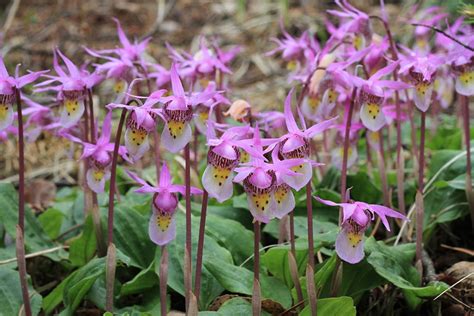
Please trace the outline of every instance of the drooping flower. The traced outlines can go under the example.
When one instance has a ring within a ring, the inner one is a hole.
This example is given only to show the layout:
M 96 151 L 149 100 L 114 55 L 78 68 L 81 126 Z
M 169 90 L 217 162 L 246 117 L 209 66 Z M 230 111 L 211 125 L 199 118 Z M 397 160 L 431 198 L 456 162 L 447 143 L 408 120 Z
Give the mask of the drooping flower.
M 414 88 L 413 98 L 415 105 L 420 111 L 425 112 L 427 111 L 431 103 L 432 96 L 437 69 L 445 62 L 445 58 L 437 55 L 421 56 L 417 55 L 415 52 L 405 49 L 409 54 L 405 56 L 401 56 L 400 71 L 399 69 L 400 74 L 405 74 L 409 82 L 413 84 Z
M 102 76 L 95 73 L 91 73 L 79 68 L 58 49 L 54 50 L 53 66 L 57 75 L 55 76 L 45 75 L 43 76 L 50 79 L 36 85 L 35 92 L 54 91 L 58 92 L 58 99 L 62 101 L 63 105 L 61 111 L 59 121 L 64 128 L 69 128 L 77 124 L 85 111 L 84 102 L 85 95 L 84 90 L 90 89 L 102 80 Z M 67 67 L 67 72 L 59 65 L 57 55 L 59 55 Z M 58 81 L 59 85 L 51 85 Z
M 242 137 L 245 137 L 251 130 L 249 126 L 240 126 L 228 128 L 219 138 L 216 137 L 212 121 L 208 121 L 207 138 L 207 143 L 209 147 L 207 158 L 208 162 L 202 177 L 202 183 L 207 192 L 219 202 L 223 202 L 232 197 L 233 191 L 234 169 L 240 163 L 241 149 L 242 147 L 249 151 L 253 149 L 244 142 L 240 141 Z
M 327 10 L 328 13 L 341 19 L 342 22 L 340 26 L 332 35 L 328 42 L 342 41 L 347 36 L 351 36 L 353 46 L 357 50 L 361 50 L 367 47 L 371 44 L 372 36 L 372 26 L 368 15 L 352 6 L 347 0 L 336 0 L 335 2 L 343 11 L 331 10 Z
M 448 58 L 451 64 L 451 67 L 455 76 L 455 88 L 458 93 L 466 96 L 470 96 L 474 95 L 474 52 L 465 48 L 457 44 L 455 48 L 449 53 Z M 470 47 L 474 47 L 474 34 L 464 36 L 464 41 L 467 42 Z
M 195 126 L 202 135 L 206 134 L 207 130 L 206 123 L 208 120 L 215 121 L 215 117 L 213 109 L 217 105 L 230 105 L 230 101 L 220 93 L 222 93 L 221 91 L 217 91 L 217 87 L 215 81 L 210 81 L 207 86 L 202 93 L 213 95 L 210 99 L 204 102 L 195 105 L 194 110 L 195 115 L 193 120 Z M 201 92 L 195 93 L 193 94 L 197 95 L 201 93 Z
M 186 95 L 176 68 L 176 64 L 173 64 L 171 68 L 171 79 L 173 96 L 161 97 L 160 101 L 164 103 L 162 113 L 165 120 L 165 125 L 161 137 L 163 146 L 168 150 L 174 153 L 178 152 L 188 144 L 192 137 L 192 132 L 190 122 L 193 117 L 193 107 L 201 103 L 208 101 L 215 93 L 213 92 L 209 93 L 205 92 L 196 94 L 189 96 Z
M 260 132 L 257 125 L 254 129 L 254 138 L 245 142 L 252 145 L 252 152 L 249 152 L 250 156 L 250 161 L 235 169 L 237 174 L 233 182 L 243 182 L 244 189 L 246 193 L 250 211 L 256 221 L 267 223 L 274 217 L 280 218 L 287 214 L 282 210 L 282 205 L 275 200 L 275 190 L 277 186 L 276 172 L 282 175 L 298 175 L 290 169 L 303 163 L 306 159 L 289 159 L 268 163 L 263 156 L 263 143 L 274 143 L 276 140 L 260 140 Z
M 20 89 L 24 86 L 33 82 L 39 78 L 43 74 L 47 72 L 47 71 L 32 72 L 26 75 L 20 76 L 19 73 L 19 64 L 17 67 L 15 72 L 15 76 L 10 76 L 5 66 L 3 58 L 0 55 L 0 132 L 6 129 L 11 126 L 14 119 L 14 115 L 13 104 L 16 98 L 15 95 L 15 89 Z
M 382 108 L 386 99 L 387 89 L 394 90 L 399 90 L 411 87 L 405 83 L 391 80 L 382 80 L 381 78 L 393 72 L 398 66 L 398 62 L 395 62 L 379 70 L 366 80 L 360 78 L 356 76 L 352 76 L 353 81 L 355 86 L 358 87 L 358 95 L 357 99 L 360 106 L 360 118 L 365 127 L 374 132 L 380 130 L 387 122 Z
M 274 38 L 270 39 L 278 45 L 276 48 L 266 54 L 270 56 L 275 54 L 281 52 L 282 59 L 288 63 L 287 67 L 291 70 L 296 70 L 300 66 L 306 64 L 307 61 L 313 61 L 316 57 L 317 53 L 320 49 L 320 45 L 308 31 L 303 32 L 300 37 L 292 37 L 284 28 L 283 23 L 280 23 L 281 31 L 283 35 L 283 39 Z
M 87 170 L 86 177 L 87 183 L 90 189 L 96 193 L 101 193 L 104 191 L 105 183 L 110 177 L 110 171 L 111 157 L 110 153 L 114 151 L 114 144 L 110 142 L 112 122 L 112 113 L 110 110 L 104 119 L 101 135 L 94 144 L 86 142 L 65 132 L 61 134 L 63 136 L 73 141 L 83 145 L 83 152 L 80 159 L 88 159 L 89 165 L 89 169 Z M 119 148 L 119 154 L 126 160 L 128 160 L 127 155 L 127 151 L 125 147 L 121 146 Z
M 342 208 L 343 214 L 341 228 L 336 240 L 336 252 L 341 259 L 349 263 L 354 264 L 360 262 L 364 256 L 364 233 L 374 219 L 375 215 L 379 216 L 385 228 L 390 232 L 390 228 L 387 217 L 391 217 L 405 220 L 409 220 L 405 216 L 385 206 L 350 200 L 346 203 L 337 203 L 317 197 L 315 197 L 317 201 L 329 206 L 336 206 Z M 348 190 L 347 195 L 350 195 Z
M 156 119 L 158 115 L 161 115 L 161 110 L 153 107 L 156 103 L 160 102 L 162 96 L 167 90 L 157 90 L 149 96 L 143 105 L 138 106 L 112 103 L 107 106 L 109 109 L 118 108 L 124 108 L 130 111 L 126 120 L 125 141 L 125 145 L 132 161 L 137 161 L 150 149 L 149 138 L 149 134 L 156 125 Z
M 285 121 L 288 133 L 280 137 L 278 149 L 280 155 L 285 159 L 306 159 L 307 161 L 299 165 L 294 166 L 292 170 L 300 175 L 290 175 L 283 173 L 281 176 L 284 182 L 291 187 L 298 191 L 308 183 L 312 176 L 313 163 L 309 161 L 310 141 L 315 135 L 319 134 L 333 126 L 337 117 L 329 120 L 323 121 L 308 128 L 307 129 L 304 123 L 304 119 L 300 120 L 303 125 L 303 130 L 300 130 L 293 115 L 291 108 L 291 101 L 293 93 L 292 89 L 285 100 L 284 109 Z
M 175 217 L 178 200 L 177 193 L 185 194 L 186 190 L 185 185 L 180 185 L 172 184 L 169 170 L 166 163 L 163 163 L 160 173 L 160 177 L 158 186 L 152 186 L 132 172 L 127 171 L 127 174 L 136 182 L 142 186 L 134 192 L 144 194 L 153 194 L 152 205 L 152 214 L 149 221 L 149 235 L 151 240 L 156 244 L 162 246 L 167 244 L 175 238 L 176 232 L 176 221 Z M 191 195 L 202 194 L 202 191 L 191 186 Z
M 52 112 L 50 108 L 42 105 L 22 95 L 21 98 L 26 106 L 23 110 L 23 115 L 27 117 L 27 121 L 24 125 L 26 139 L 30 142 L 34 142 L 45 128 L 47 126 L 53 122 Z

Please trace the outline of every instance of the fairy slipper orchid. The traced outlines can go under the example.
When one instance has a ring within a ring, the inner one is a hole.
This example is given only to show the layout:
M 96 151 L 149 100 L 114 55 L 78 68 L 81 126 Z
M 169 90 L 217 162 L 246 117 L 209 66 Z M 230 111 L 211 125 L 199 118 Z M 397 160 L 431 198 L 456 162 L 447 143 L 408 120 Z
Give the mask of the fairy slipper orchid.
M 409 220 L 405 216 L 385 206 L 350 200 L 348 203 L 337 203 L 317 197 L 315 197 L 317 201 L 329 206 L 341 207 L 343 211 L 341 229 L 336 240 L 336 252 L 341 259 L 351 264 L 355 264 L 361 261 L 364 256 L 364 234 L 370 224 L 374 219 L 375 215 L 379 216 L 385 228 L 390 232 L 390 228 L 387 217 L 397 218 L 405 220 Z
M 432 96 L 437 68 L 444 63 L 444 58 L 436 55 L 431 55 L 424 57 L 417 56 L 419 55 L 406 49 L 410 54 L 407 56 L 401 57 L 400 70 L 400 74 L 406 74 L 409 82 L 413 84 L 413 98 L 415 105 L 420 111 L 425 112 L 427 111 L 432 101 Z
M 402 82 L 387 80 L 382 80 L 381 78 L 393 72 L 400 63 L 395 62 L 379 70 L 366 80 L 360 78 L 355 76 L 352 77 L 355 86 L 358 87 L 358 96 L 357 100 L 361 107 L 360 110 L 360 118 L 365 127 L 374 132 L 380 130 L 387 122 L 384 112 L 382 108 L 386 99 L 387 89 L 394 90 L 399 90 L 411 87 L 407 84 Z
M 216 90 L 217 87 L 215 82 L 211 81 L 208 84 L 203 93 L 210 94 L 214 95 L 208 100 L 195 106 L 194 111 L 195 115 L 193 120 L 195 126 L 201 134 L 205 135 L 207 131 L 206 124 L 208 120 L 215 121 L 215 117 L 213 109 L 216 105 L 223 104 L 230 105 L 230 101 L 221 94 L 221 91 Z M 200 94 L 198 93 L 194 93 L 195 95 Z
M 173 64 L 170 72 L 173 96 L 161 97 L 160 101 L 164 103 L 162 113 L 165 120 L 165 124 L 161 138 L 163 146 L 172 153 L 176 153 L 182 149 L 188 144 L 192 137 L 192 131 L 190 123 L 193 117 L 193 107 L 201 103 L 208 101 L 215 93 L 204 92 L 186 97 L 186 95 L 177 71 L 176 64 Z
M 229 199 L 233 194 L 233 188 L 234 170 L 240 161 L 240 147 L 248 147 L 237 140 L 242 136 L 247 134 L 251 127 L 247 126 L 232 127 L 226 130 L 220 138 L 216 138 L 212 122 L 209 120 L 207 134 L 209 149 L 207 157 L 208 161 L 207 166 L 202 177 L 202 184 L 211 197 L 215 198 L 219 203 Z
M 63 136 L 73 141 L 83 145 L 83 152 L 80 159 L 88 159 L 89 163 L 89 168 L 87 171 L 86 176 L 87 184 L 91 190 L 96 193 L 100 193 L 104 192 L 105 183 L 110 177 L 110 170 L 111 157 L 110 153 L 114 151 L 114 144 L 110 142 L 112 119 L 112 113 L 110 110 L 104 119 L 101 135 L 97 140 L 95 144 L 85 142 L 67 133 L 62 133 Z M 119 154 L 127 161 L 127 151 L 125 147 L 121 146 L 119 149 Z
M 250 161 L 235 169 L 237 174 L 233 182 L 243 182 L 244 189 L 246 193 L 250 211 L 256 221 L 267 223 L 274 217 L 281 217 L 285 215 L 281 208 L 275 199 L 275 191 L 278 185 L 277 180 L 276 173 L 283 175 L 298 175 L 291 168 L 304 163 L 306 159 L 291 159 L 269 163 L 266 160 L 263 156 L 263 145 L 276 142 L 273 140 L 261 140 L 260 138 L 258 126 L 254 128 L 254 138 L 251 140 L 241 141 L 251 144 L 251 150 L 247 151 L 250 155 Z
M 474 52 L 467 49 L 459 45 L 453 49 L 448 58 L 451 60 L 451 65 L 453 72 L 455 76 L 455 88 L 458 93 L 466 96 L 470 96 L 474 95 Z M 470 38 L 470 47 L 474 46 L 474 38 L 472 35 Z
M 153 194 L 152 205 L 152 214 L 149 221 L 149 235 L 151 240 L 156 244 L 162 246 L 167 244 L 175 238 L 176 232 L 176 222 L 175 217 L 178 200 L 177 193 L 185 194 L 186 189 L 184 185 L 180 185 L 172 184 L 169 170 L 166 163 L 163 163 L 160 173 L 160 177 L 158 186 L 154 186 L 150 185 L 133 172 L 127 171 L 127 174 L 142 187 L 134 191 L 137 193 L 144 194 Z M 202 194 L 202 191 L 191 186 L 191 194 Z
M 293 93 L 292 89 L 285 100 L 284 109 L 285 121 L 288 133 L 279 138 L 279 154 L 285 159 L 307 159 L 309 156 L 310 146 L 310 142 L 313 137 L 332 127 L 337 117 L 314 125 L 307 129 L 304 123 L 304 119 L 300 119 L 303 126 L 303 130 L 300 130 L 293 115 L 291 108 L 291 101 Z M 298 173 L 300 175 L 294 175 L 282 174 L 281 177 L 289 186 L 298 191 L 308 183 L 312 176 L 312 164 L 308 159 L 307 161 L 299 165 L 292 167 L 293 171 Z
M 132 161 L 137 161 L 150 149 L 149 138 L 149 134 L 156 125 L 156 119 L 158 115 L 161 115 L 161 110 L 153 107 L 156 103 L 160 102 L 160 99 L 167 90 L 157 90 L 149 96 L 143 105 L 139 106 L 112 103 L 107 106 L 109 109 L 118 108 L 124 108 L 130 111 L 126 121 L 125 140 L 125 145 Z
M 19 65 L 16 69 L 15 76 L 10 76 L 6 68 L 2 57 L 0 55 L 0 132 L 6 129 L 12 125 L 14 119 L 14 115 L 13 104 L 15 100 L 15 89 L 19 89 L 26 85 L 31 83 L 38 79 L 42 75 L 48 71 L 33 72 L 29 74 L 23 76 L 19 76 Z
M 348 116 L 349 109 L 349 105 L 346 104 L 343 124 L 336 125 L 336 128 L 338 131 L 336 139 L 336 146 L 331 152 L 331 164 L 340 170 L 342 169 L 343 162 L 344 144 L 343 146 L 345 132 Z M 349 141 L 347 161 L 347 168 L 349 168 L 357 162 L 358 156 L 357 145 L 358 137 L 358 133 L 364 126 L 360 123 L 356 122 L 356 118 L 353 117 L 350 125 L 349 136 Z
M 357 50 L 362 50 L 371 44 L 372 36 L 373 33 L 371 23 L 368 15 L 352 6 L 347 0 L 336 0 L 335 2 L 343 11 L 331 10 L 327 10 L 328 13 L 337 17 L 345 21 L 332 35 L 331 42 L 336 38 L 341 41 L 346 35 L 351 35 L 353 47 Z
M 84 100 L 85 96 L 84 91 L 91 88 L 97 84 L 102 80 L 102 76 L 98 74 L 94 73 L 91 74 L 84 70 L 80 69 L 58 49 L 54 50 L 53 66 L 56 72 L 57 76 L 43 75 L 45 77 L 50 79 L 36 85 L 35 92 L 40 92 L 52 90 L 58 92 L 58 99 L 61 100 L 63 105 L 61 109 L 59 121 L 63 128 L 69 128 L 77 124 L 85 111 Z M 57 56 L 58 54 L 60 56 L 67 68 L 67 73 L 59 64 Z M 61 83 L 56 86 L 50 86 L 56 82 Z
M 288 63 L 287 68 L 290 70 L 295 70 L 297 66 L 305 63 L 305 61 L 311 61 L 315 59 L 317 53 L 320 49 L 320 45 L 308 31 L 303 32 L 299 38 L 292 37 L 284 28 L 282 21 L 280 24 L 283 39 L 274 38 L 270 39 L 278 45 L 276 48 L 267 53 L 268 56 L 281 52 L 282 59 Z

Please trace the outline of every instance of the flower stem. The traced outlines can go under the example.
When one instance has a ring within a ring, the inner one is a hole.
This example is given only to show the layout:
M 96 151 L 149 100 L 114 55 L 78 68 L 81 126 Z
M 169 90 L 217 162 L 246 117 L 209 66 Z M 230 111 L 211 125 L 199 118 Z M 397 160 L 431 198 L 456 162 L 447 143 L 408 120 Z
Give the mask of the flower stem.
M 168 250 L 165 245 L 161 247 L 161 256 L 159 272 L 160 284 L 160 300 L 161 316 L 166 316 L 167 312 L 167 288 L 168 266 Z
M 254 283 L 253 281 L 254 287 L 252 299 L 253 312 L 253 316 L 260 315 L 261 310 L 260 291 L 259 283 L 260 284 L 259 278 L 260 256 L 260 238 L 261 240 L 260 231 L 260 222 L 255 220 L 254 223 Z
M 25 204 L 25 180 L 24 176 L 25 172 L 24 155 L 24 137 L 23 124 L 22 107 L 20 91 L 19 89 L 15 89 L 17 108 L 18 130 L 19 169 L 19 194 L 18 201 L 19 205 L 18 216 L 18 223 L 16 235 L 17 240 L 16 251 L 18 263 L 20 281 L 24 307 L 25 313 L 26 316 L 31 316 L 32 314 L 28 291 L 26 264 L 25 254 L 24 235 Z
M 419 264 L 421 266 L 422 255 L 423 229 L 424 211 L 423 202 L 424 178 L 424 160 L 425 142 L 426 120 L 426 112 L 421 112 L 420 140 L 419 151 L 419 159 L 418 182 L 418 188 L 416 208 L 417 208 L 416 217 L 416 264 Z
M 114 211 L 114 197 L 116 185 L 116 171 L 118 155 L 119 148 L 120 144 L 120 140 L 123 127 L 127 112 L 127 110 L 123 108 L 120 118 L 116 133 L 112 160 L 111 171 L 110 186 L 109 193 L 108 216 L 108 226 L 107 241 L 109 248 L 113 241 L 113 233 Z M 106 311 L 112 312 L 113 306 L 113 298 L 114 280 L 115 276 L 110 274 L 110 282 L 107 282 L 106 295 L 107 299 L 106 306 Z
M 352 94 L 350 103 L 348 111 L 347 120 L 346 122 L 344 138 L 343 153 L 341 176 L 341 199 L 344 203 L 346 198 L 347 180 L 347 169 L 348 155 L 350 139 L 350 134 L 352 119 L 353 112 L 354 108 L 357 89 L 354 87 Z M 339 223 L 341 225 L 342 217 L 342 213 L 340 210 Z
M 155 126 L 153 130 L 154 148 L 156 175 L 157 182 L 158 180 L 159 182 L 160 172 L 161 157 L 160 152 L 160 136 L 158 132 L 156 127 Z
M 385 206 L 390 207 L 390 202 L 389 191 L 387 181 L 387 177 L 385 163 L 385 159 L 383 141 L 383 134 L 381 129 L 378 133 L 379 137 L 379 168 L 381 180 L 383 196 L 384 204 Z
M 402 125 L 401 116 L 401 108 L 400 103 L 399 92 L 395 90 L 396 121 L 397 148 L 396 153 L 397 182 L 397 188 L 398 208 L 401 213 L 405 214 L 404 186 L 404 163 L 400 160 L 403 159 L 402 154 L 402 146 L 401 123 Z M 384 19 L 377 16 L 370 16 L 370 18 L 376 18 L 380 20 L 383 24 L 389 41 L 391 54 L 394 61 L 399 61 L 398 53 L 396 47 L 388 22 Z M 398 72 L 399 67 L 393 72 L 394 81 L 398 81 Z
M 459 95 L 463 111 L 463 124 L 465 137 L 466 153 L 466 195 L 470 210 L 471 215 L 471 219 L 473 230 L 474 228 L 474 200 L 472 186 L 472 170 L 470 150 L 470 123 L 469 98 L 463 95 Z
M 309 181 L 306 185 L 306 197 L 307 215 L 308 237 L 308 259 L 309 264 L 313 270 L 314 272 L 315 261 L 314 244 L 313 233 L 313 219 L 312 198 L 312 194 L 311 196 L 312 188 L 311 181 Z
M 200 222 L 198 242 L 197 253 L 196 265 L 195 280 L 194 293 L 197 302 L 199 302 L 201 282 L 202 264 L 204 243 L 205 231 L 206 218 L 207 214 L 208 198 L 208 192 L 204 189 L 202 200 L 201 212 L 200 217 Z
M 192 243 L 191 207 L 190 174 L 190 147 L 188 143 L 184 148 L 185 170 L 185 192 L 186 214 L 186 234 L 185 249 L 185 253 L 187 253 L 187 258 L 185 255 L 185 260 L 188 261 L 185 265 L 184 274 L 185 274 L 184 279 L 188 280 L 185 285 L 186 310 L 189 308 L 188 303 L 189 305 L 190 294 L 192 290 L 192 273 L 191 269 Z

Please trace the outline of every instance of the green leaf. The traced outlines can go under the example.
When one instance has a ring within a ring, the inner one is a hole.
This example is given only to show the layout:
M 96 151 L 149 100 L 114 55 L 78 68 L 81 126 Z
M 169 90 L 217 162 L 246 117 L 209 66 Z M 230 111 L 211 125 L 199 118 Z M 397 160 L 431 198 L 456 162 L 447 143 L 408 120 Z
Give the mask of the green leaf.
M 317 304 L 317 316 L 331 316 L 335 315 L 354 316 L 356 315 L 356 309 L 353 302 L 352 297 L 343 296 L 341 297 L 318 299 Z M 310 305 L 307 305 L 301 312 L 299 315 L 304 316 L 311 315 Z
M 69 259 L 73 266 L 83 266 L 92 259 L 96 251 L 97 243 L 96 235 L 92 218 L 92 215 L 89 215 L 86 219 L 83 232 L 71 242 L 69 252 Z
M 351 296 L 356 303 L 358 302 L 364 293 L 385 283 L 386 283 L 384 279 L 376 273 L 374 269 L 367 261 L 368 260 L 364 260 L 356 264 L 351 264 L 343 263 L 343 272 L 341 284 L 338 294 L 338 296 Z
M 317 235 L 329 232 L 338 230 L 338 226 L 331 222 L 326 221 L 322 221 L 318 219 L 313 219 L 313 225 L 314 229 L 315 239 L 317 239 Z M 294 216 L 294 231 L 296 237 L 307 237 L 307 218 L 304 216 Z M 270 234 L 275 238 L 279 238 L 279 220 L 275 220 L 270 221 L 264 228 L 263 231 Z M 336 208 L 334 208 L 330 211 L 336 211 L 335 214 L 337 213 Z
M 145 270 L 150 265 L 154 258 L 155 254 L 156 245 L 152 243 L 148 235 L 148 230 L 149 214 L 143 215 L 133 208 L 133 206 L 129 201 L 115 205 L 114 233 L 114 242 L 118 250 L 119 250 L 125 255 L 130 258 L 130 264 Z
M 61 230 L 61 226 L 64 218 L 64 216 L 62 212 L 54 208 L 50 208 L 41 214 L 38 219 L 46 233 L 52 239 L 56 239 L 59 235 Z
M 68 315 L 72 315 L 81 302 L 82 300 L 89 291 L 99 277 L 105 277 L 105 258 L 94 258 L 85 265 L 74 272 L 74 275 L 65 282 L 63 295 L 64 299 L 64 303 L 66 307 L 65 312 Z
M 203 262 L 204 264 L 201 279 L 201 292 L 199 304 L 203 310 L 224 290 L 217 280 L 209 272 L 206 267 L 206 262 L 217 260 L 228 263 L 232 263 L 232 257 L 229 251 L 221 246 L 211 237 L 205 235 L 204 243 Z M 183 279 L 185 236 L 185 215 L 181 212 L 176 213 L 177 236 L 171 243 L 167 245 L 169 255 L 168 286 L 177 292 L 184 296 L 184 277 Z M 197 245 L 198 240 L 199 219 L 194 216 L 192 216 L 192 246 L 192 260 L 193 274 L 195 273 Z M 156 257 L 155 264 L 155 272 L 159 274 L 159 267 L 160 259 Z
M 293 288 L 293 283 L 290 272 L 288 258 L 288 254 L 291 249 L 287 246 L 280 246 L 271 248 L 263 255 L 261 259 L 263 264 L 267 267 L 269 272 L 276 277 L 285 283 L 289 288 Z M 306 250 L 301 250 L 297 249 L 296 252 L 296 261 L 298 268 L 299 274 L 303 276 L 306 265 L 308 258 L 307 259 L 308 251 Z
M 43 300 L 43 306 L 42 306 L 45 313 L 45 314 L 49 314 L 63 301 L 64 287 L 75 274 L 77 272 L 74 272 L 70 274 L 46 296 Z
M 19 272 L 3 266 L 0 269 L 0 315 L 19 315 L 20 308 L 23 304 L 19 275 Z M 28 286 L 32 311 L 34 315 L 38 314 L 41 308 L 42 298 L 31 286 Z
M 205 262 L 206 267 L 225 289 L 231 292 L 249 295 L 252 295 L 253 283 L 253 272 L 250 271 L 242 267 L 236 266 L 218 259 L 214 259 L 216 260 Z M 261 274 L 260 279 L 262 295 L 262 298 L 270 299 L 281 304 L 285 308 L 290 308 L 292 301 L 289 289 L 285 286 L 283 282 L 274 277 L 271 277 Z
M 140 293 L 145 291 L 159 284 L 159 280 L 154 270 L 155 265 L 155 261 L 153 261 L 148 268 L 140 271 L 133 279 L 123 284 L 120 290 L 120 296 L 125 296 L 127 295 Z
M 242 298 L 234 298 L 225 302 L 219 309 L 216 315 L 223 316 L 231 315 L 234 316 L 245 316 L 252 315 L 252 306 L 249 301 Z M 270 315 L 266 312 L 262 311 L 261 315 L 264 316 Z M 200 316 L 204 316 L 200 313 L 199 314 Z
M 442 282 L 434 282 L 424 287 L 419 287 L 418 285 L 420 278 L 416 269 L 412 264 L 414 249 L 414 244 L 406 244 L 396 247 L 391 247 L 386 245 L 382 242 L 376 242 L 374 238 L 369 238 L 366 242 L 366 250 L 371 254 L 367 257 L 367 261 L 379 275 L 396 286 L 404 290 L 404 294 L 408 297 L 408 302 L 411 308 L 415 308 L 421 301 L 412 298 L 424 298 L 436 296 L 448 288 L 448 285 Z
M 347 175 L 347 187 L 350 188 L 352 187 L 351 194 L 351 198 L 358 201 L 363 201 L 369 203 L 376 203 L 380 202 L 382 195 L 380 190 L 375 186 L 367 173 L 363 172 L 359 172 L 354 175 Z
M 18 220 L 18 194 L 17 192 L 11 183 L 0 183 L 0 221 L 4 226 L 6 231 L 10 237 L 15 238 L 16 234 L 16 227 Z M 27 206 L 25 209 L 25 246 L 27 253 L 39 251 L 55 247 L 55 245 L 46 234 L 38 220 Z M 46 254 L 46 256 L 53 260 L 58 261 L 65 258 L 65 252 L 62 251 Z
M 206 229 L 206 233 L 213 238 L 220 244 L 230 251 L 233 256 L 234 262 L 239 265 L 253 254 L 253 241 L 254 237 L 253 232 L 245 228 L 243 225 L 236 221 L 212 215 L 208 215 L 207 218 Z

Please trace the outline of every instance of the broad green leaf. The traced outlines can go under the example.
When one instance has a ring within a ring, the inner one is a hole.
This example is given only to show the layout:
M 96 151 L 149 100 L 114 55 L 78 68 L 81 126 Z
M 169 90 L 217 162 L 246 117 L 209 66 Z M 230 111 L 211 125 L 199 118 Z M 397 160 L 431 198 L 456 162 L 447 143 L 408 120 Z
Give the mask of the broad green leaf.
M 224 316 L 245 316 L 252 315 L 252 306 L 250 302 L 242 298 L 234 298 L 227 301 L 220 307 L 218 311 L 211 314 L 199 313 L 199 316 L 213 315 Z M 264 316 L 269 316 L 270 314 L 262 310 L 261 315 Z
M 54 239 L 58 237 L 60 233 L 62 224 L 64 217 L 63 213 L 58 210 L 53 208 L 49 208 L 49 209 L 42 213 L 38 218 L 38 219 L 47 235 L 52 239 Z
M 17 192 L 11 183 L 0 183 L 0 220 L 9 236 L 15 239 L 16 231 L 16 226 L 18 222 L 18 194 Z M 25 246 L 27 253 L 39 251 L 55 247 L 55 245 L 45 233 L 38 220 L 32 212 L 30 208 L 26 207 L 25 210 Z M 46 254 L 46 256 L 53 260 L 57 261 L 64 258 L 65 252 L 63 251 Z
M 1 266 L 0 269 L 0 315 L 4 316 L 14 315 L 18 315 L 23 302 L 18 271 L 13 270 L 7 267 Z M 37 315 L 40 311 L 42 302 L 42 298 L 29 284 L 28 288 L 30 297 L 30 301 L 33 315 Z
M 144 292 L 140 296 L 140 302 L 134 305 L 121 308 L 114 311 L 114 315 L 141 316 L 149 316 L 160 315 L 160 297 L 159 290 L 158 286 L 150 289 Z
M 364 293 L 387 282 L 382 277 L 377 274 L 372 266 L 368 263 L 366 259 L 357 264 L 351 264 L 343 263 L 343 271 L 341 285 L 337 296 L 351 296 L 356 303 L 358 302 Z
M 435 296 L 439 294 L 444 290 L 448 288 L 448 285 L 442 282 L 434 282 L 423 287 L 418 286 L 420 278 L 416 269 L 412 264 L 414 244 L 407 244 L 396 247 L 391 247 L 386 245 L 382 242 L 376 242 L 374 238 L 369 238 L 366 242 L 366 251 L 370 253 L 366 260 L 379 275 L 404 291 L 405 295 L 409 295 L 409 302 L 412 308 L 415 308 L 417 303 L 422 302 L 413 300 L 411 296 L 422 298 L 426 298 Z
M 347 187 L 350 188 L 352 187 L 351 196 L 354 200 L 367 202 L 368 203 L 377 203 L 381 201 L 382 195 L 380 189 L 375 186 L 367 173 L 359 172 L 354 175 L 352 174 L 347 176 Z
M 313 224 L 315 237 L 317 240 L 317 235 L 320 234 L 326 233 L 330 231 L 334 231 L 338 229 L 337 225 L 331 222 L 326 221 L 322 221 L 318 219 L 313 219 Z M 306 216 L 294 216 L 294 231 L 296 237 L 307 237 L 307 220 Z M 265 226 L 263 231 L 272 235 L 273 237 L 278 238 L 279 234 L 279 220 L 274 219 Z M 332 209 L 337 215 L 337 208 Z
M 92 217 L 90 214 L 86 219 L 82 233 L 71 242 L 69 252 L 69 259 L 74 266 L 83 266 L 90 260 L 94 257 L 96 250 L 97 244 L 97 240 L 95 231 L 93 225 Z
M 140 293 L 159 284 L 159 280 L 156 273 L 154 271 L 155 265 L 155 261 L 152 261 L 150 265 L 147 269 L 142 270 L 131 280 L 123 284 L 120 291 L 120 296 L 124 296 L 132 294 Z
M 354 316 L 356 315 L 356 309 L 353 302 L 352 297 L 343 296 L 341 297 L 318 299 L 317 304 L 317 316 L 331 316 L 335 315 Z M 302 316 L 307 316 L 311 315 L 310 307 L 308 304 L 302 311 L 299 315 Z
M 154 259 L 156 245 L 152 243 L 148 235 L 148 224 L 150 214 L 143 215 L 133 208 L 133 204 L 125 202 L 115 205 L 114 232 L 114 242 L 116 247 L 125 255 L 131 259 L 130 264 L 145 270 Z
M 242 267 L 236 266 L 218 259 L 214 259 L 216 260 L 205 262 L 206 267 L 225 289 L 231 292 L 236 293 L 251 295 L 253 287 L 253 272 L 250 271 Z M 270 277 L 261 273 L 260 278 L 262 298 L 270 299 L 281 304 L 285 308 L 289 308 L 292 302 L 290 290 L 285 286 L 283 282 L 274 277 Z
M 199 306 L 204 309 L 224 290 L 217 280 L 211 275 L 206 267 L 206 263 L 215 260 L 220 260 L 229 264 L 233 262 L 232 257 L 229 251 L 221 246 L 211 237 L 205 235 L 204 243 L 203 262 L 204 263 L 201 280 L 201 292 Z M 179 211 L 176 215 L 177 229 L 177 234 L 175 239 L 171 243 L 167 245 L 169 256 L 168 286 L 177 292 L 184 296 L 184 280 L 183 276 L 185 240 L 185 215 Z M 192 215 L 192 272 L 195 273 L 197 245 L 198 239 L 199 219 Z M 155 261 L 155 272 L 159 274 L 159 267 L 160 259 L 157 257 Z
M 289 246 L 279 246 L 271 248 L 262 256 L 261 261 L 268 269 L 271 274 L 279 279 L 285 283 L 289 288 L 293 288 L 293 283 L 290 272 L 288 258 L 288 254 L 290 250 Z M 298 268 L 299 274 L 303 276 L 305 269 L 308 258 L 308 250 L 302 250 L 296 249 L 296 261 Z
M 206 233 L 224 247 L 230 251 L 236 264 L 240 264 L 253 255 L 253 241 L 254 237 L 253 232 L 245 228 L 243 225 L 236 221 L 209 214 L 207 217 L 206 229 Z
M 314 276 L 315 284 L 317 291 L 320 290 L 323 292 L 319 295 L 323 297 L 327 296 L 325 289 L 328 289 L 330 281 L 336 267 L 336 258 L 338 257 L 334 253 L 330 258 L 315 267 L 316 272 Z M 307 286 L 306 288 L 307 281 L 305 276 L 300 278 L 300 282 L 302 290 L 303 298 L 306 299 L 308 298 L 307 291 Z M 296 301 L 297 297 L 296 290 L 292 288 L 292 294 Z
M 65 312 L 68 315 L 73 315 L 76 309 L 99 277 L 105 277 L 105 258 L 94 258 L 85 265 L 77 270 L 72 277 L 67 280 L 64 285 L 63 300 L 66 307 Z
M 75 276 L 76 272 L 77 271 L 75 271 L 70 274 L 46 296 L 43 300 L 43 305 L 42 303 L 43 310 L 46 314 L 50 314 L 63 300 L 64 288 L 71 278 Z

